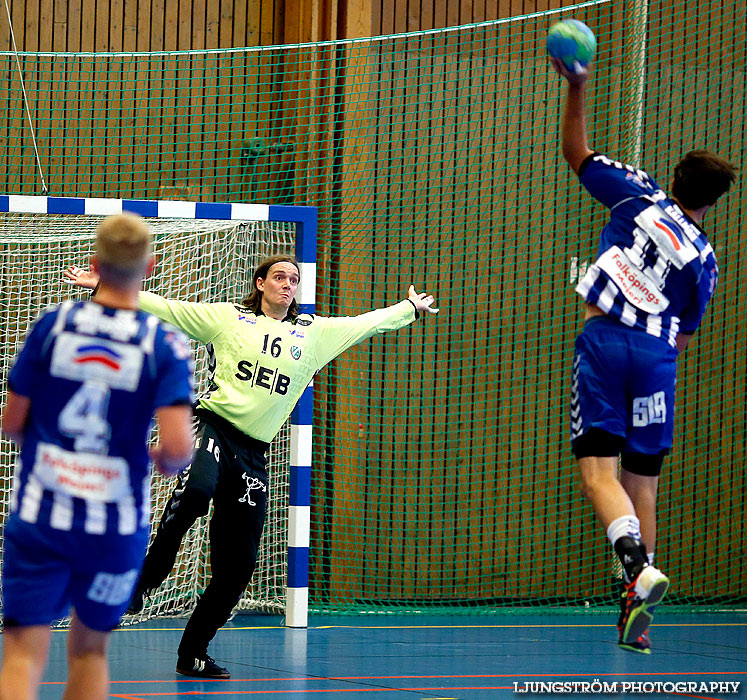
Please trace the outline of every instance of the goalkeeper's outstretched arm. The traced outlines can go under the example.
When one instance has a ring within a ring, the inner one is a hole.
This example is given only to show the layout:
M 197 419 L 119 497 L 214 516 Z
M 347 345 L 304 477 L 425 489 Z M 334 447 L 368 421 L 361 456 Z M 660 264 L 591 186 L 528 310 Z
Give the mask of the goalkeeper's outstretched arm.
M 95 290 L 99 282 L 99 275 L 91 268 L 85 270 L 76 266 L 72 265 L 63 271 L 63 278 L 72 285 L 81 287 L 86 289 Z

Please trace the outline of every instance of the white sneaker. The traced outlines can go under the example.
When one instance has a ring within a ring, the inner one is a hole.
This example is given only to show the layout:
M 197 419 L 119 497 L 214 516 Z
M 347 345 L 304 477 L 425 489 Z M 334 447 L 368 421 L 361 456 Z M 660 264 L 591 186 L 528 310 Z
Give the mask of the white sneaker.
M 639 574 L 634 581 L 626 585 L 627 600 L 625 612 L 621 617 L 620 642 L 627 644 L 634 642 L 647 630 L 653 618 L 654 607 L 664 598 L 669 586 L 669 579 L 659 570 L 652 566 L 646 566 Z

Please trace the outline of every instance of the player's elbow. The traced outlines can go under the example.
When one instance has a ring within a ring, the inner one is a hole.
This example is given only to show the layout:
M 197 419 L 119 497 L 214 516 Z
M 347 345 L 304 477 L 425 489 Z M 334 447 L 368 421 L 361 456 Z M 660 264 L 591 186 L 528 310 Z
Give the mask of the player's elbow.
M 157 412 L 157 417 L 159 428 L 158 462 L 159 466 L 171 472 L 175 472 L 187 466 L 191 461 L 193 453 L 192 416 L 190 407 L 185 404 L 160 408 Z
M 0 427 L 1 432 L 9 439 L 18 444 L 22 443 L 23 433 L 23 425 L 16 422 L 3 416 L 3 418 Z
M 182 439 L 162 439 L 160 444 L 159 465 L 170 472 L 179 472 L 191 463 L 193 456 L 193 449 L 191 435 L 188 440 Z
M 26 397 L 17 394 L 11 390 L 8 393 L 7 402 L 3 410 L 0 420 L 0 430 L 9 438 L 19 445 L 22 443 L 24 433 L 29 414 L 30 400 Z

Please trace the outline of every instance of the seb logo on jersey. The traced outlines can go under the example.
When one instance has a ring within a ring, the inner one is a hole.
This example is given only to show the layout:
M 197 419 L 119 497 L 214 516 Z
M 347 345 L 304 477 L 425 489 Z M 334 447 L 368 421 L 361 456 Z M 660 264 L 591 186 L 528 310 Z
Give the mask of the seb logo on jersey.
M 261 359 L 254 362 L 247 360 L 238 361 L 235 377 L 241 381 L 250 382 L 252 387 L 257 386 L 265 389 L 270 393 L 276 393 L 280 395 L 286 395 L 290 384 L 291 378 L 278 370 L 264 365 Z M 264 334 L 262 341 L 261 354 L 274 358 L 279 358 L 283 350 L 283 341 L 282 337 L 271 338 L 270 334 Z M 292 358 L 297 360 L 301 354 L 300 348 L 293 346 L 290 350 Z
M 251 386 L 257 386 L 265 389 L 271 393 L 276 393 L 282 395 L 286 395 L 290 382 L 290 377 L 281 373 L 277 370 L 262 365 L 258 362 L 253 362 L 246 360 L 241 360 L 238 364 L 235 377 L 242 381 L 251 382 Z

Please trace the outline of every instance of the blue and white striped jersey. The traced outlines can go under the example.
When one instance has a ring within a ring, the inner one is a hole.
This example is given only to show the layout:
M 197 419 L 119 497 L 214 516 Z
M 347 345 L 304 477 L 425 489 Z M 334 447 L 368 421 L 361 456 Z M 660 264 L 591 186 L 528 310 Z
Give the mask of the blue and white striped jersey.
M 602 230 L 597 258 L 575 289 L 588 303 L 595 304 L 609 316 L 630 327 L 636 327 L 675 346 L 677 333 L 694 333 L 714 292 L 718 277 L 718 268 L 714 252 L 704 233 L 657 184 L 647 173 L 595 153 L 582 164 L 579 178 L 590 194 L 610 209 L 610 220 Z
M 29 416 L 15 472 L 11 508 L 23 521 L 48 525 L 55 529 L 100 534 L 131 534 L 150 525 L 150 479 L 147 440 L 156 408 L 193 402 L 193 368 L 185 336 L 145 312 L 113 309 L 91 301 L 69 302 L 47 309 L 37 319 L 24 343 L 9 376 L 10 390 L 30 399 Z

